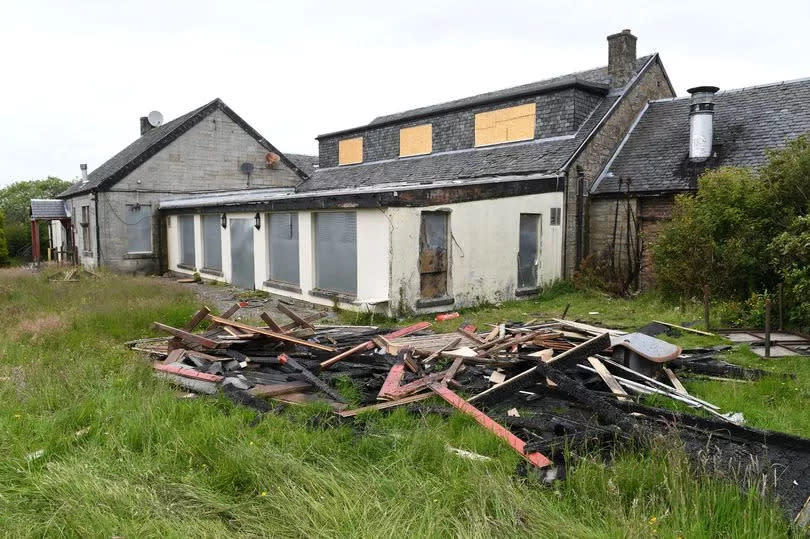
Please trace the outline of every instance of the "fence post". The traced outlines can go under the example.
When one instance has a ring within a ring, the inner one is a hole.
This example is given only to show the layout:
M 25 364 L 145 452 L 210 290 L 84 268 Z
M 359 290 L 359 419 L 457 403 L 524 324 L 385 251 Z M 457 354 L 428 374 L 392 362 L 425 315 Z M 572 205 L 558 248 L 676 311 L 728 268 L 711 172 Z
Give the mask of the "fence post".
M 709 287 L 707 283 L 703 288 L 704 296 L 704 320 L 706 332 L 710 330 L 710 321 L 709 298 Z
M 778 329 L 781 333 L 784 329 L 783 324 L 783 283 L 778 283 L 778 318 L 779 324 Z
M 765 303 L 765 358 L 770 358 L 771 330 L 771 313 L 772 301 L 770 297 L 767 297 Z

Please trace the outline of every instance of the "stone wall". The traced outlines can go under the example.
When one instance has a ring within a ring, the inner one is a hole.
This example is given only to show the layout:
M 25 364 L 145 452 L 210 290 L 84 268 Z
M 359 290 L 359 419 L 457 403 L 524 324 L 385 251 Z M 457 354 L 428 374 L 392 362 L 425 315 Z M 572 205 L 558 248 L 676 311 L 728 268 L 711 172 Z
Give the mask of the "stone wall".
M 399 158 L 399 132 L 401 128 L 431 123 L 433 134 L 433 153 L 470 148 L 474 147 L 474 118 L 477 113 L 536 102 L 535 138 L 545 138 L 573 134 L 601 100 L 601 95 L 574 88 L 565 90 L 478 106 L 460 110 L 436 114 L 415 120 L 408 120 L 378 127 L 370 126 L 355 132 L 321 138 L 319 148 L 320 168 L 338 166 L 338 141 L 363 136 L 363 161 L 368 162 Z
M 652 260 L 652 246 L 658 239 L 663 225 L 672 218 L 674 206 L 674 195 L 667 195 L 658 197 L 647 197 L 639 199 L 642 225 L 642 234 L 644 249 L 643 253 L 640 280 L 642 287 L 649 288 L 655 283 L 655 278 Z
M 665 98 L 673 96 L 660 61 L 656 60 L 621 100 L 603 125 L 598 129 L 582 151 L 569 168 L 569 181 L 567 182 L 565 215 L 566 223 L 565 258 L 565 276 L 570 277 L 577 266 L 577 239 L 579 218 L 577 208 L 577 199 L 578 183 L 575 176 L 578 170 L 584 175 L 585 183 L 584 190 L 586 194 L 593 183 L 616 150 L 645 104 L 650 100 Z M 585 214 L 584 223 L 582 252 L 586 255 L 599 248 L 599 243 L 592 247 L 587 243 L 594 233 L 600 237 L 604 237 L 605 231 L 601 230 L 590 232 L 591 204 L 586 198 L 583 206 Z M 610 230 L 612 234 L 612 221 Z M 598 221 L 595 226 L 600 226 Z
M 274 168 L 266 168 L 265 162 L 266 149 L 232 120 L 222 110 L 216 110 L 106 191 L 97 192 L 101 243 L 100 254 L 101 265 L 118 271 L 134 273 L 154 273 L 161 270 L 160 247 L 166 244 L 157 212 L 159 201 L 202 192 L 264 187 L 292 187 L 302 180 L 281 162 Z M 152 253 L 128 254 L 126 216 L 128 204 L 150 205 L 152 210 Z M 249 182 L 247 176 L 240 171 L 240 164 L 250 162 L 255 166 Z M 73 200 L 89 196 L 69 198 L 69 203 L 76 205 Z M 77 235 L 77 245 L 81 248 L 81 240 Z

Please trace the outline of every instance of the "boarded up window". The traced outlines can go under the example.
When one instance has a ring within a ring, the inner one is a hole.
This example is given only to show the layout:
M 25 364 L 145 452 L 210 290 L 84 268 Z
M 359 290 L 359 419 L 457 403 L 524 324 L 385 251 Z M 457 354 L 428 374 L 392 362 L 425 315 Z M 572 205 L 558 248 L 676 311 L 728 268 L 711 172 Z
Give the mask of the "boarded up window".
M 207 214 L 202 217 L 203 233 L 203 268 L 211 270 L 222 271 L 222 259 L 221 255 L 222 249 L 221 226 L 221 216 L 214 214 Z
M 83 251 L 90 252 L 92 248 L 91 238 L 90 215 L 90 210 L 89 206 L 81 206 L 81 220 L 80 225 L 82 228 L 82 233 Z
M 400 157 L 427 154 L 431 153 L 432 149 L 432 123 L 400 129 Z
M 521 214 L 519 222 L 519 241 L 518 264 L 518 288 L 533 288 L 537 286 L 538 278 L 539 254 L 540 254 L 539 243 L 541 220 L 539 214 Z
M 299 285 L 299 246 L 298 213 L 273 213 L 268 215 L 269 230 L 268 237 L 269 269 L 269 280 L 277 281 Z
M 340 165 L 354 164 L 363 162 L 363 137 L 355 137 L 357 138 L 347 139 L 339 141 L 339 157 L 338 161 Z
M 475 115 L 475 146 L 482 146 L 500 143 L 534 139 L 535 131 L 535 118 L 536 106 L 534 102 L 528 104 L 479 113 Z
M 550 226 L 561 226 L 561 208 L 557 207 L 558 208 L 551 208 L 550 213 Z
M 190 215 L 183 215 L 179 217 L 180 233 L 180 264 L 190 267 L 195 267 L 195 235 L 194 216 Z
M 357 289 L 357 253 L 356 230 L 356 214 L 352 212 L 326 212 L 314 214 L 315 220 L 314 234 L 315 244 L 315 282 L 318 289 L 356 295 Z
M 447 296 L 448 244 L 448 214 L 444 212 L 422 212 L 421 217 L 419 262 L 420 282 L 420 294 L 423 299 L 437 298 Z
M 127 246 L 128 253 L 148 253 L 152 252 L 152 216 L 151 205 L 132 204 L 126 206 Z

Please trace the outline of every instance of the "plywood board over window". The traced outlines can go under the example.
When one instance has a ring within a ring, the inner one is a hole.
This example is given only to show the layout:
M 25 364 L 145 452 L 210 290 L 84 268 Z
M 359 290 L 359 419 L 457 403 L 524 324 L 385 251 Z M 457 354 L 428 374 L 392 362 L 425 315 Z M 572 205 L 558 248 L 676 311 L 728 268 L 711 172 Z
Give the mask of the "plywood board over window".
M 355 138 L 340 140 L 338 146 L 339 160 L 338 158 L 339 165 L 344 165 L 362 163 L 363 161 L 363 137 L 355 137 Z
M 400 129 L 400 157 L 428 154 L 432 152 L 432 124 L 421 125 L 410 127 Z
M 475 146 L 479 146 L 533 139 L 535 132 L 535 125 L 536 103 L 528 103 L 528 104 L 504 108 L 475 114 Z

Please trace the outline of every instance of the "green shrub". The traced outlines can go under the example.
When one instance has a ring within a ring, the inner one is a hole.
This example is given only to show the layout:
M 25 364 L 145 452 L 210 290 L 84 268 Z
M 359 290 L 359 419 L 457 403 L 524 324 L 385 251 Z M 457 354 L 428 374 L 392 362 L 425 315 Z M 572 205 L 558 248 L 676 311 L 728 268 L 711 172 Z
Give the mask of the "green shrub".
M 6 238 L 5 231 L 5 220 L 4 216 L 2 212 L 0 212 L 0 266 L 8 265 L 9 261 L 9 251 Z

